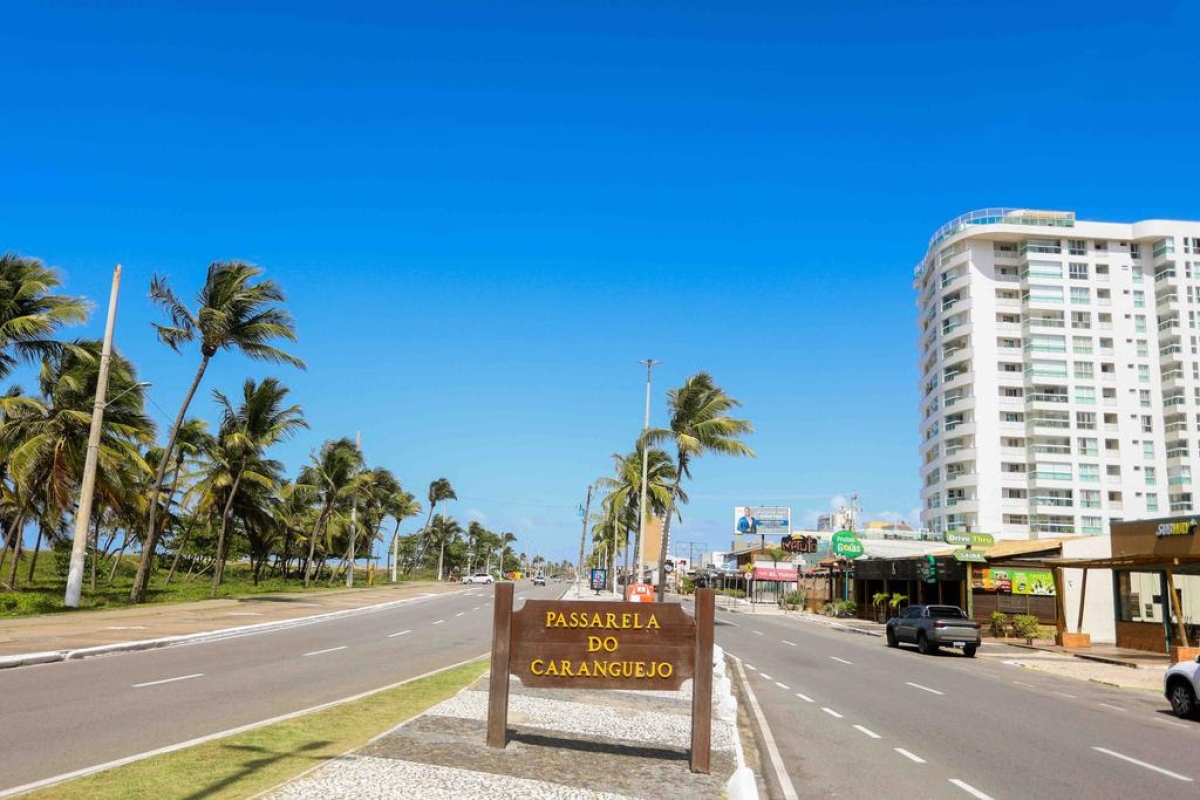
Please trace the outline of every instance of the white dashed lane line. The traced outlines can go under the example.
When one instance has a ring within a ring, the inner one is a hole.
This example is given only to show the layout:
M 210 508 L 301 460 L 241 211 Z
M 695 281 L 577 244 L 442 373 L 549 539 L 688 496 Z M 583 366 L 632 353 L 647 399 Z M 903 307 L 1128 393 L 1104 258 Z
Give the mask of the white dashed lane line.
M 406 635 L 411 633 L 411 629 L 405 630 L 391 634 L 389 634 L 387 638 L 392 638 Z
M 796 643 L 786 640 L 781 640 L 784 644 L 795 647 L 796 645 L 797 647 Z
M 304 657 L 319 655 L 348 649 L 348 646 L 340 646 L 311 652 L 303 654 Z
M 940 696 L 944 696 L 943 692 L 918 684 L 911 682 L 906 682 L 906 685 Z
M 882 737 L 880 735 L 868 729 L 861 725 L 855 725 L 853 727 L 873 739 L 879 739 Z
M 203 673 L 197 673 L 181 676 L 136 684 L 132 684 L 131 688 L 141 688 L 180 681 L 201 677 L 203 677 Z
M 466 612 L 460 612 L 455 615 L 456 618 L 464 616 Z
M 925 764 L 926 762 L 924 759 L 902 748 L 897 747 L 893 750 L 917 764 Z
M 439 625 L 444 623 L 446 621 L 443 619 L 435 621 L 431 624 L 434 625 Z
M 1067 698 L 1072 699 L 1078 699 L 1076 695 L 1069 694 L 1064 692 L 1055 691 L 1054 694 Z
M 769 675 L 764 672 L 759 672 L 760 675 L 764 680 L 773 681 L 773 677 Z
M 790 687 L 780 682 L 776 681 L 775 685 L 784 690 L 790 690 Z
M 1030 684 L 1018 681 L 1013 681 L 1013 685 L 1023 686 L 1021 687 L 1032 689 L 1037 688 Z
M 802 700 L 809 703 L 814 703 L 813 699 L 801 693 L 796 693 L 796 697 L 800 698 Z
M 949 779 L 949 782 L 980 800 L 993 800 L 990 796 L 982 792 L 961 780 L 957 779 Z
M 1193 782 L 1192 778 L 1165 769 L 1114 751 L 1102 747 L 1094 746 L 1092 749 L 1105 754 L 1159 773 L 1177 780 L 1185 782 Z
M 822 707 L 822 711 L 835 718 L 839 719 L 843 718 L 843 715 L 834 710 L 827 707 Z
M 756 635 L 762 636 L 764 634 L 760 631 L 754 630 L 752 630 L 752 634 L 753 633 Z
M 853 665 L 853 662 L 834 656 L 830 656 L 831 659 L 846 665 Z
M 1116 711 L 1120 712 L 1124 712 L 1125 709 L 1116 706 L 1101 702 L 1099 702 L 1098 705 Z
M 743 666 L 747 669 L 748 669 L 752 671 L 757 671 L 756 667 L 750 664 L 744 662 Z

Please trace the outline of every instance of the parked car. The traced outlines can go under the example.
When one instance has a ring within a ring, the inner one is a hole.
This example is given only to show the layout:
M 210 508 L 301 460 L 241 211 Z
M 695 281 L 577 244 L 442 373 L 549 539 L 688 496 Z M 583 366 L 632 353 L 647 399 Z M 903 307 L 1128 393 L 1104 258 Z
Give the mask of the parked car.
M 960 648 L 965 656 L 974 657 L 981 640 L 981 625 L 968 618 L 965 612 L 957 606 L 943 605 L 910 605 L 898 616 L 887 620 L 885 634 L 887 647 L 897 647 L 902 643 L 916 644 L 922 654 L 933 654 L 942 646 Z
M 490 584 L 494 583 L 494 579 L 489 573 L 476 573 L 470 576 L 467 576 L 462 579 L 462 583 L 467 584 Z
M 546 579 L 544 575 L 535 575 L 532 580 L 534 586 L 546 586 Z
M 1164 677 L 1164 694 L 1170 703 L 1174 714 L 1182 718 L 1197 718 L 1200 714 L 1197 698 L 1200 693 L 1200 657 L 1194 660 L 1177 662 L 1167 670 Z

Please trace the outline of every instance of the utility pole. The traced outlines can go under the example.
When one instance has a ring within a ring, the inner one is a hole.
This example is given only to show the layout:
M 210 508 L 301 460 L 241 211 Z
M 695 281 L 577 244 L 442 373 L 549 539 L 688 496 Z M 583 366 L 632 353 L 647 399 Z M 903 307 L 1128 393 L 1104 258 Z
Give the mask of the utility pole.
M 111 293 L 102 350 L 82 482 L 80 503 L 77 513 L 64 604 L 67 608 L 78 608 L 80 604 L 89 524 L 92 511 L 98 456 L 106 398 L 121 274 L 121 266 L 117 263 L 113 273 Z
M 637 363 L 645 365 L 647 374 L 646 385 L 645 412 L 643 432 L 641 439 L 642 461 L 639 513 L 639 524 L 637 540 L 635 547 L 636 553 L 636 582 L 641 584 L 644 566 L 642 549 L 645 535 L 645 528 L 647 512 L 647 481 L 649 444 L 645 437 L 649 428 L 651 387 L 651 374 L 653 366 L 658 365 L 663 362 L 648 358 Z
M 582 518 L 582 527 L 581 540 L 578 563 L 578 574 L 576 584 L 577 590 L 576 595 L 577 599 L 581 594 L 580 581 L 582 579 L 584 554 L 590 506 L 593 490 L 593 485 L 589 484 L 585 503 L 584 507 L 580 510 Z
M 349 562 L 347 571 L 346 588 L 353 588 L 354 582 L 355 550 L 357 507 L 357 491 L 352 497 L 352 504 L 349 539 Z M 356 451 L 361 455 L 361 432 L 356 432 Z

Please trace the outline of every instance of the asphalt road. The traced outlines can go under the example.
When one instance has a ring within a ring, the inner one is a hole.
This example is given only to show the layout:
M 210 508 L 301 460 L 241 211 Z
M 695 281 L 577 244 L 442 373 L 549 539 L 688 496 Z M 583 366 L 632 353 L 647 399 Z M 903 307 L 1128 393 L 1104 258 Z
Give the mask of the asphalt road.
M 480 586 L 454 593 L 418 599 L 406 605 L 350 617 L 220 641 L 0 671 L 0 695 L 3 699 L 0 753 L 0 791 L 351 696 L 485 654 L 490 647 L 492 587 Z M 521 582 L 516 593 L 518 607 L 524 598 L 556 598 L 565 590 L 563 583 L 537 588 Z
M 1020 798 L 1043 797 L 1200 797 L 1200 723 L 1175 720 L 1161 695 L 1054 676 L 1003 663 L 1015 657 L 1014 649 L 986 643 L 973 660 L 953 651 L 923 657 L 913 648 L 888 649 L 880 638 L 849 634 L 793 618 L 718 612 L 717 643 L 744 662 L 748 682 L 757 698 L 799 797 L 965 797 Z

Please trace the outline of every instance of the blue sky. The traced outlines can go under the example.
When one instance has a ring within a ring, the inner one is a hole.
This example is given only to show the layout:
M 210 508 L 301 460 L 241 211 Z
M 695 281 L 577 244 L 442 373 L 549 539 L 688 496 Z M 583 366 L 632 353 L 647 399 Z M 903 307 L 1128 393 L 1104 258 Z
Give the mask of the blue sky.
M 1096 219 L 1197 218 L 1196 11 L 1178 3 L 1105 4 L 1051 3 L 306 3 L 9 3 L 0 32 L 0 248 L 38 257 L 63 270 L 68 290 L 97 300 L 95 319 L 79 334 L 100 335 L 112 264 L 126 268 L 117 345 L 138 364 L 157 406 L 173 415 L 197 362 L 155 342 L 146 288 L 156 272 L 191 297 L 211 260 L 236 258 L 260 264 L 287 290 L 308 371 L 278 370 L 314 426 L 276 454 L 294 470 L 324 438 L 362 432 L 368 460 L 390 467 L 418 495 L 433 477 L 448 476 L 462 499 L 447 510 L 517 534 L 528 551 L 574 558 L 585 486 L 610 468 L 609 453 L 629 449 L 641 425 L 644 377 L 636 359 L 657 357 L 653 419 L 662 424 L 665 389 L 698 369 L 709 369 L 757 426 L 755 459 L 698 462 L 678 539 L 725 546 L 735 503 L 789 504 L 798 524 L 829 507 L 831 497 L 857 491 L 869 515 L 909 517 L 918 503 L 916 343 L 911 273 L 933 228 L 964 210 L 993 205 L 1065 209 Z M 214 363 L 194 411 L 212 416 L 209 392 L 273 370 L 224 353 Z

